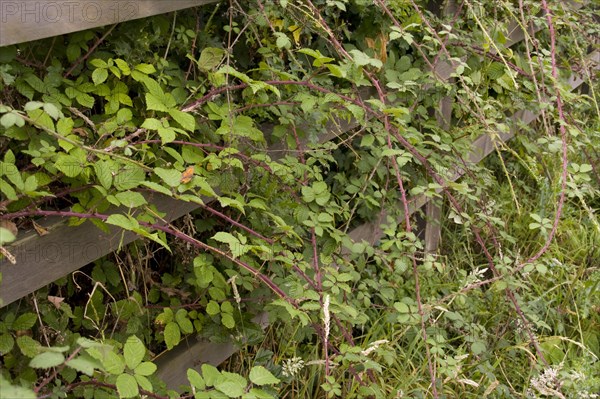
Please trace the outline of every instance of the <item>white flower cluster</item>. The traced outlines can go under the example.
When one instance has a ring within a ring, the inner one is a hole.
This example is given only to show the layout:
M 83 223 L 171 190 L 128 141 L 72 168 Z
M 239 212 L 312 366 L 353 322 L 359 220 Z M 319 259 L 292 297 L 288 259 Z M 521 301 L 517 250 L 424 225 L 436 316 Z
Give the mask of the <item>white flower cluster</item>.
M 545 396 L 555 396 L 561 398 L 565 398 L 560 392 L 562 384 L 559 377 L 559 373 L 562 368 L 562 363 L 557 366 L 546 368 L 543 373 L 531 379 L 530 384 L 536 391 Z M 528 393 L 528 397 L 535 397 L 530 389 Z
M 282 374 L 287 377 L 293 377 L 303 369 L 306 363 L 299 357 L 293 357 L 293 358 L 285 360 L 282 365 Z
M 376 351 L 381 345 L 389 343 L 389 341 L 384 339 L 385 340 L 378 340 L 371 343 L 368 348 L 362 351 L 361 353 L 363 356 L 367 356 L 374 351 Z

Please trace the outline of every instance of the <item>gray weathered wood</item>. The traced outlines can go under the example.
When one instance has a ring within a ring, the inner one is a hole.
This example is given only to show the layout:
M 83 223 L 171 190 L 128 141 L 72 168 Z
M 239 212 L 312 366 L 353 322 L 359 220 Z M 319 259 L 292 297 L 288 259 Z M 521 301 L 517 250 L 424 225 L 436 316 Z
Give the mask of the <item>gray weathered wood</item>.
M 519 124 L 527 125 L 533 122 L 540 115 L 527 110 L 522 110 L 516 112 L 512 117 L 511 129 L 507 132 L 499 132 L 494 136 L 484 134 L 478 137 L 472 144 L 472 149 L 468 155 L 466 160 L 467 164 L 474 164 L 478 163 L 495 149 L 495 143 L 505 142 L 511 139 L 518 129 Z M 387 220 L 387 212 L 384 210 L 378 219 L 359 226 L 352 230 L 349 235 L 353 242 L 358 242 L 365 241 L 372 245 L 379 241 L 383 236 L 383 232 L 379 224 Z M 409 199 L 409 214 L 411 215 L 424 206 L 430 201 L 430 198 L 422 194 Z M 572 91 L 583 84 L 585 80 L 577 74 L 572 74 L 568 81 Z M 588 61 L 595 65 L 595 70 L 600 70 L 600 51 L 595 51 L 588 56 Z M 462 168 L 459 168 L 449 173 L 448 182 L 452 182 L 458 180 L 465 172 Z M 402 222 L 404 218 L 401 214 L 398 221 Z M 344 249 L 342 254 L 348 253 L 348 249 Z M 442 189 L 437 189 L 436 192 L 441 193 Z
M 75 0 L 66 1 L 46 0 L 0 0 L 0 47 L 69 33 L 146 17 L 216 2 L 218 0 L 178 0 L 174 1 L 160 0 Z
M 202 364 L 207 363 L 216 366 L 222 363 L 234 354 L 238 349 L 236 345 L 232 342 L 218 343 L 213 343 L 207 340 L 194 337 L 188 337 L 175 348 L 158 356 L 153 360 L 158 366 L 157 376 L 162 380 L 166 382 L 168 389 L 177 389 L 179 386 L 188 384 L 187 377 L 187 369 L 192 368 L 199 371 Z M 253 318 L 253 321 L 258 324 L 264 329 L 268 326 L 268 314 L 264 312 Z
M 139 238 L 136 234 L 111 226 L 109 233 L 105 233 L 88 221 L 81 225 L 74 227 L 68 226 L 64 218 L 54 217 L 42 219 L 38 223 L 48 230 L 48 234 L 41 236 L 32 231 L 26 234 L 16 242 L 6 248 L 15 256 L 17 262 L 14 266 L 5 259 L 0 260 L 0 271 L 2 278 L 0 285 L 0 306 L 5 306 L 26 295 L 114 251 L 121 245 L 125 245 Z M 159 211 L 166 213 L 165 220 L 171 221 L 188 213 L 197 208 L 196 204 L 180 201 L 158 194 L 153 194 L 148 197 L 148 202 L 154 204 Z M 118 209 L 112 209 L 110 213 L 116 213 Z

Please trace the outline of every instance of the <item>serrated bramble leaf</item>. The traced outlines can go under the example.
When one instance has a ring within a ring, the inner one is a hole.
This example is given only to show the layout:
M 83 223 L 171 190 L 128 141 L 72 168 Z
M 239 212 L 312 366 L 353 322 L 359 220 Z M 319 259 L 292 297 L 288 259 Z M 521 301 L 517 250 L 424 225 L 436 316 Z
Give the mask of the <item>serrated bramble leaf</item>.
M 147 204 L 147 202 L 143 195 L 137 192 L 131 191 L 121 192 L 116 194 L 115 196 L 119 201 L 123 205 L 130 208 L 137 207 Z
M 218 390 L 226 394 L 231 398 L 236 398 L 243 395 L 245 389 L 247 385 L 247 382 L 245 378 L 238 374 L 223 371 L 221 374 L 221 378 L 215 382 L 214 387 Z
M 100 68 L 93 71 L 92 76 L 92 80 L 96 86 L 104 82 L 108 77 L 108 70 L 103 68 Z
M 123 373 L 125 369 L 125 363 L 122 358 L 123 357 L 113 352 L 108 352 L 104 354 L 102 360 L 102 364 L 105 370 L 109 373 L 114 375 L 118 375 Z
M 194 131 L 195 127 L 195 120 L 194 116 L 188 113 L 183 112 L 176 109 L 170 109 L 168 112 L 175 121 L 184 129 L 188 131 Z
M 13 322 L 12 327 L 12 329 L 17 331 L 22 330 L 26 330 L 32 328 L 35 324 L 37 320 L 37 318 L 36 314 L 32 313 L 25 313 L 21 315 Z
M 180 186 L 179 185 L 182 177 L 182 173 L 174 169 L 154 168 L 154 173 L 164 181 L 168 185 L 172 187 Z
M 261 386 L 263 385 L 276 384 L 281 381 L 273 375 L 269 370 L 262 366 L 256 366 L 251 369 L 249 376 L 250 381 L 254 384 Z
M 142 362 L 135 368 L 134 373 L 134 374 L 144 376 L 149 376 L 155 373 L 157 369 L 157 367 L 154 363 L 150 362 Z
M 164 334 L 165 343 L 169 350 L 178 345 L 181 339 L 181 334 L 180 329 L 177 323 L 173 322 L 169 322 L 165 327 Z
M 94 359 L 87 355 L 84 354 L 77 357 L 66 362 L 66 365 L 72 368 L 89 376 L 93 376 L 95 370 L 102 370 L 102 364 L 98 360 Z
M 187 370 L 187 376 L 189 381 L 191 385 L 197 389 L 202 390 L 204 390 L 206 387 L 204 380 L 200 374 L 195 370 L 191 368 Z
M 28 357 L 32 358 L 40 353 L 41 345 L 40 343 L 27 335 L 17 337 L 16 341 L 17 345 L 23 354 Z
M 192 322 L 191 322 L 187 312 L 185 309 L 179 309 L 176 314 L 175 317 L 177 322 L 180 327 L 181 331 L 185 334 L 190 334 L 194 331 Z
M 50 352 L 44 352 L 34 357 L 30 362 L 29 366 L 33 368 L 50 368 L 55 367 L 61 365 L 65 361 L 65 357 L 62 353 Z
M 235 326 L 235 321 L 233 315 L 229 313 L 222 313 L 221 316 L 221 321 L 222 325 L 229 329 L 233 329 Z
M 145 355 L 146 351 L 145 347 L 141 340 L 136 336 L 130 336 L 127 340 L 124 346 L 123 352 L 125 360 L 126 365 L 131 369 L 135 369 L 142 361 Z
M 149 379 L 145 376 L 139 374 L 135 374 L 134 377 L 141 388 L 148 391 L 152 392 L 153 388 L 152 384 Z
M 221 374 L 217 368 L 209 364 L 206 363 L 201 366 L 202 375 L 206 384 L 206 385 L 210 387 L 215 385 L 215 383 L 221 379 Z
M 133 230 L 139 228 L 139 223 L 134 219 L 128 216 L 123 215 L 119 214 L 110 215 L 106 221 L 106 223 L 114 225 L 122 228 L 126 230 Z
M 212 70 L 220 64 L 226 52 L 222 49 L 218 48 L 206 47 L 202 51 L 198 61 L 198 66 L 201 70 L 206 71 Z
M 6 334 L 0 334 L 0 355 L 3 355 L 11 351 L 14 346 L 14 339 L 11 334 L 4 333 Z
M 155 95 L 151 93 L 146 93 L 146 96 L 145 94 L 147 108 L 148 110 L 152 110 L 164 112 L 168 112 L 169 110 L 160 98 Z
M 143 63 L 135 66 L 135 70 L 139 71 L 145 74 L 151 74 L 155 72 L 156 72 L 156 70 L 154 66 L 150 64 L 147 64 Z
M 117 377 L 116 384 L 117 390 L 120 398 L 130 398 L 138 396 L 139 392 L 138 384 L 136 380 L 132 375 L 126 374 L 122 374 Z

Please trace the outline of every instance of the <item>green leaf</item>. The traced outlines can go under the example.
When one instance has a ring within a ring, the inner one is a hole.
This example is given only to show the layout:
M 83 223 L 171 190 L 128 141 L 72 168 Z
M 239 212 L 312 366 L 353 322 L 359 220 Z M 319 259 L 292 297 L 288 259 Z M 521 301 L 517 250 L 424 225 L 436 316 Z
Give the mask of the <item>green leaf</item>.
M 163 186 L 157 183 L 153 182 L 142 182 L 142 186 L 143 185 L 155 191 L 163 194 L 167 196 L 171 196 L 173 195 L 171 191 Z
M 104 82 L 108 77 L 108 70 L 106 69 L 100 68 L 93 71 L 92 76 L 92 80 L 96 86 Z
M 10 243 L 16 240 L 16 236 L 9 230 L 3 227 L 0 227 L 0 245 L 4 245 L 8 243 Z
M 243 399 L 273 399 L 277 397 L 272 394 L 271 394 L 264 390 L 256 388 L 252 388 L 248 393 L 243 396 Z
M 209 71 L 217 67 L 221 62 L 226 53 L 225 49 L 211 47 L 207 47 L 202 50 L 198 62 L 198 66 L 201 70 L 205 71 Z
M 216 302 L 212 300 L 207 304 L 206 309 L 207 314 L 211 315 L 212 316 L 219 314 L 221 310 L 217 302 Z
M 139 223 L 135 219 L 130 216 L 127 216 L 119 214 L 110 215 L 106 221 L 106 223 L 114 225 L 122 228 L 126 230 L 133 230 L 139 228 Z
M 68 136 L 72 131 L 74 125 L 74 121 L 70 118 L 63 118 L 59 119 L 56 125 L 57 132 L 63 136 Z
M 231 245 L 240 245 L 240 241 L 235 237 L 231 234 L 226 232 L 217 232 L 212 238 L 217 241 Z
M 499 79 L 505 73 L 505 69 L 504 64 L 497 62 L 492 62 L 490 66 L 488 67 L 487 72 L 490 79 L 493 80 Z
M 139 392 L 138 384 L 136 380 L 132 375 L 126 374 L 122 374 L 117 377 L 116 384 L 117 390 L 120 398 L 130 398 L 138 396 Z
M 205 363 L 201 366 L 202 375 L 207 386 L 210 387 L 215 385 L 221 378 L 221 374 L 217 368 L 209 364 Z
M 96 68 L 108 68 L 108 64 L 103 60 L 99 58 L 94 59 L 90 60 L 90 65 Z
M 65 357 L 62 353 L 50 352 L 44 352 L 34 357 L 29 363 L 29 366 L 33 368 L 50 368 L 55 367 L 61 365 L 65 361 Z
M 181 180 L 182 174 L 178 171 L 174 169 L 164 169 L 158 167 L 154 169 L 154 173 L 164 181 L 168 185 L 172 187 L 179 186 Z
M 0 334 L 0 355 L 4 355 L 11 351 L 13 349 L 14 345 L 14 339 L 11 334 L 5 333 L 4 334 Z
M 247 385 L 246 379 L 238 374 L 223 371 L 221 374 L 221 378 L 215 382 L 214 387 L 218 390 L 224 393 L 231 398 L 236 398 L 243 395 L 245 389 Z
M 281 381 L 273 375 L 269 370 L 262 366 L 256 366 L 251 369 L 249 376 L 250 381 L 254 384 L 261 386 L 263 385 L 276 384 Z
M 117 124 L 122 125 L 132 120 L 133 115 L 131 110 L 127 108 L 121 108 L 117 113 L 116 117 L 117 119 Z
M 111 351 L 106 353 L 102 359 L 102 363 L 106 372 L 114 375 L 118 375 L 123 373 L 125 369 L 125 364 L 123 360 L 122 356 L 121 356 L 114 352 Z
M 109 161 L 96 161 L 93 165 L 96 176 L 101 185 L 107 190 L 111 189 L 112 183 L 113 178 L 112 173 L 114 171 L 113 164 Z
M 276 42 L 277 47 L 281 49 L 287 48 L 285 49 L 287 49 L 291 48 L 292 44 L 290 39 L 289 38 L 285 33 L 281 32 L 274 32 L 275 36 L 277 37 Z
M 37 317 L 35 313 L 24 313 L 15 320 L 12 325 L 12 329 L 16 331 L 27 330 L 33 327 L 37 321 Z
M 134 377 L 141 388 L 151 392 L 153 391 L 153 387 L 152 384 L 147 377 L 139 374 L 135 374 Z
M 0 373 L 0 398 L 4 398 L 8 399 L 12 398 L 19 399 L 36 399 L 38 396 L 29 388 L 13 385 L 8 381 Z
M 361 66 L 371 65 L 376 68 L 380 68 L 384 65 L 380 60 L 370 57 L 366 54 L 359 50 L 355 49 L 349 51 L 353 58 L 356 65 Z
M 187 376 L 189 381 L 191 385 L 192 386 L 199 390 L 203 390 L 207 387 L 206 386 L 205 382 L 201 375 L 195 370 L 191 368 L 187 370 Z
M 151 93 L 146 93 L 145 97 L 146 101 L 146 105 L 148 110 L 152 110 L 164 112 L 168 112 L 169 108 L 165 105 L 161 99 L 155 95 Z
M 126 75 L 126 76 L 131 74 L 131 70 L 128 64 L 124 60 L 120 59 L 114 59 L 114 61 L 117 66 L 121 71 L 124 74 L 122 75 Z
M 188 313 L 185 309 L 180 309 L 175 313 L 175 318 L 179 326 L 181 331 L 185 334 L 190 334 L 194 332 L 193 324 L 192 323 L 189 318 Z
M 157 369 L 157 367 L 154 363 L 150 362 L 142 362 L 134 369 L 134 373 L 137 375 L 145 376 L 149 376 L 155 373 Z
M 487 348 L 484 341 L 479 340 L 477 340 L 471 344 L 471 349 L 474 355 L 479 355 L 483 353 L 487 350 Z
M 44 111 L 52 118 L 57 121 L 60 117 L 65 117 L 56 105 L 52 103 L 44 103 L 43 106 Z
M 176 109 L 169 109 L 168 112 L 179 125 L 184 129 L 191 132 L 195 130 L 195 119 L 193 115 L 188 113 L 183 112 Z
M 233 315 L 229 313 L 222 313 L 221 316 L 221 321 L 222 325 L 229 329 L 233 329 L 235 326 L 235 321 Z
M 136 70 L 148 75 L 153 73 L 157 71 L 156 70 L 154 66 L 150 64 L 147 64 L 143 63 L 136 66 L 135 65 L 135 70 Z
M 55 131 L 53 119 L 44 111 L 40 109 L 35 109 L 27 112 L 28 116 L 32 119 L 35 125 L 43 127 L 51 131 Z
M 82 354 L 77 357 L 66 362 L 66 365 L 72 368 L 89 376 L 93 376 L 95 370 L 102 370 L 102 364 L 97 360 L 92 358 L 86 354 Z
M 17 54 L 17 47 L 13 45 L 12 46 L 2 47 L 0 47 L 0 63 L 8 63 L 12 61 L 16 58 Z M 0 397 L 2 397 L 1 394 Z
M 0 125 L 7 129 L 17 124 L 19 119 L 23 120 L 21 119 L 19 115 L 13 112 L 11 112 L 4 114 L 0 119 Z
M 159 120 L 155 118 L 146 118 L 142 124 L 141 127 L 146 129 L 153 130 L 157 130 L 164 127 L 160 120 Z
M 178 345 L 181 339 L 180 329 L 177 323 L 173 322 L 169 322 L 165 327 L 164 334 L 165 343 L 169 350 Z
M 138 192 L 130 191 L 125 191 L 116 194 L 115 196 L 119 201 L 123 205 L 127 207 L 132 208 L 147 204 L 147 202 L 143 195 Z
M 175 140 L 176 138 L 176 131 L 172 128 L 158 128 L 158 133 L 161 139 L 163 145 L 167 144 Z
M 1 179 L 0 180 L 0 190 L 8 199 L 12 201 L 16 201 L 18 198 L 15 190 L 8 183 Z
M 40 353 L 41 345 L 40 343 L 27 335 L 17 337 L 16 341 L 17 345 L 23 354 L 24 355 L 30 358 L 34 357 Z
M 126 342 L 124 346 L 123 352 L 126 364 L 129 368 L 133 370 L 140 364 L 144 357 L 146 352 L 145 346 L 142 342 L 138 337 L 134 335 L 129 337 Z
M 61 153 L 59 154 L 55 163 L 55 167 L 60 171 L 67 177 L 76 177 L 83 171 L 83 167 L 79 160 L 74 156 Z

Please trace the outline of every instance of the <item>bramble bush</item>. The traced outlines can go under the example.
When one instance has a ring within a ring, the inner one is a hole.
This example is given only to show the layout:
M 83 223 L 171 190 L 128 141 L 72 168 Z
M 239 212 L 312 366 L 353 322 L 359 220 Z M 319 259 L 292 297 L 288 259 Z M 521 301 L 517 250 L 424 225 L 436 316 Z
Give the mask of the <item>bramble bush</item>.
M 92 223 L 103 232 L 111 225 L 137 234 L 141 239 L 0 310 L 1 397 L 291 398 L 295 397 L 472 398 L 591 398 L 600 396 L 600 226 L 599 113 L 597 70 L 597 5 L 541 1 L 477 2 L 326 0 L 254 1 L 221 3 L 0 49 L 1 249 L 9 260 L 16 227 L 28 228 L 38 216 L 59 215 L 74 225 Z M 235 344 L 240 352 L 218 367 L 208 364 L 187 370 L 188 386 L 174 390 L 158 377 L 159 355 L 193 336 Z M 197 210 L 170 224 L 148 199 L 153 193 L 196 204 Z M 441 245 L 431 252 L 422 233 L 425 200 L 441 206 Z M 493 153 L 478 163 L 474 140 L 490 136 Z M 510 20 L 527 29 L 523 40 L 514 39 Z M 578 75 L 585 83 L 574 92 L 567 79 Z M 268 313 L 266 329 L 254 316 Z M 512 115 L 533 115 L 530 125 Z

